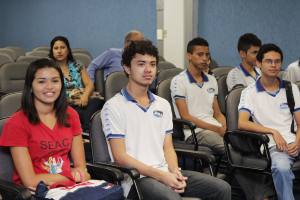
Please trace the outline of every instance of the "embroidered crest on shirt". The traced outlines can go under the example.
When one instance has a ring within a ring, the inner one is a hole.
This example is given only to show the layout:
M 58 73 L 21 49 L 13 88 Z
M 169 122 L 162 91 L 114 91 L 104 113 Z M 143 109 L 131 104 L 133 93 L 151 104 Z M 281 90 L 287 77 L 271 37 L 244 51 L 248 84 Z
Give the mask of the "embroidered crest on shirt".
M 47 169 L 48 173 L 53 174 L 57 174 L 62 172 L 63 160 L 61 157 L 56 158 L 52 157 L 49 157 L 48 160 L 43 162 L 43 166 L 42 166 L 46 171 Z
M 163 112 L 158 110 L 154 110 L 153 113 L 154 116 L 160 118 L 163 116 Z
M 281 103 L 280 105 L 280 109 L 287 109 L 288 108 L 288 104 L 286 103 Z
M 216 91 L 215 90 L 214 88 L 208 88 L 207 91 L 208 93 L 212 93 Z

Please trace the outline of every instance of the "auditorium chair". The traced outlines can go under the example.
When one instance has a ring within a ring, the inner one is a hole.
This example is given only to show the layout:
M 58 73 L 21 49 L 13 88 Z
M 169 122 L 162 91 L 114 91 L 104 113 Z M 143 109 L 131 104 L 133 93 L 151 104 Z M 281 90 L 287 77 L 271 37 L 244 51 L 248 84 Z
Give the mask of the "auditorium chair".
M 109 75 L 108 76 L 105 82 L 104 93 L 104 97 L 106 102 L 108 100 L 112 97 L 117 93 L 120 92 L 123 87 L 127 87 L 126 86 L 128 82 L 128 78 L 125 73 L 124 71 L 117 71 L 119 72 L 114 72 Z
M 95 91 L 99 93 L 100 95 L 100 96 L 104 97 L 105 82 L 104 77 L 104 69 L 96 69 L 95 74 L 94 80 L 95 80 L 94 84 L 95 88 Z
M 0 53 L 7 54 L 10 58 L 11 56 L 11 58 L 14 62 L 17 58 L 17 54 L 13 51 L 15 50 L 4 48 L 0 48 Z
M 25 56 L 21 56 L 17 58 L 16 62 L 19 62 L 17 63 L 21 62 L 25 62 L 29 64 L 34 61 L 43 58 L 39 56 L 27 55 Z
M 92 61 L 90 57 L 91 56 L 86 55 L 88 54 L 82 53 L 73 53 L 73 56 L 75 60 L 79 61 L 87 68 L 91 62 Z
M 23 90 L 24 86 L 26 72 L 28 67 L 28 63 L 24 62 L 18 62 L 16 63 L 8 63 L 3 65 L 0 69 L 0 97 L 1 95 L 9 93 Z
M 226 75 L 228 74 L 230 70 L 234 68 L 235 67 L 229 66 L 220 66 L 211 70 L 216 79 L 218 80 L 221 76 Z
M 158 61 L 157 70 L 159 72 L 163 70 L 175 68 L 177 67 L 172 63 L 167 61 L 160 61 L 159 63 Z
M 218 89 L 218 93 L 217 97 L 219 105 L 221 111 L 225 116 L 226 112 L 226 97 L 228 93 L 228 89 L 226 81 L 227 77 L 227 74 L 220 76 L 218 80 L 217 79 Z
M 39 46 L 34 48 L 33 47 L 32 51 L 48 51 L 49 53 L 50 49 L 50 46 Z
M 17 58 L 21 56 L 24 56 L 26 52 L 26 50 L 24 48 L 16 46 L 7 46 L 4 48 L 9 49 L 10 49 L 14 51 L 16 55 Z
M 172 102 L 170 86 L 172 78 L 161 81 L 157 88 L 157 95 L 167 100 L 170 104 L 172 110 L 173 120 L 173 135 L 172 133 L 173 140 L 173 144 L 177 154 L 183 158 L 183 166 L 185 163 L 185 157 L 191 157 L 194 161 L 194 167 L 195 171 L 198 167 L 196 166 L 199 161 L 203 163 L 208 164 L 209 170 L 211 175 L 217 175 L 217 169 L 213 170 L 213 164 L 217 161 L 211 149 L 207 147 L 199 145 L 197 140 L 195 131 L 196 125 L 189 121 L 182 119 L 176 118 Z M 194 141 L 192 145 L 185 142 L 184 132 L 184 128 L 188 128 L 191 130 Z
M 12 116 L 11 115 L 18 110 L 21 106 L 22 91 L 18 92 L 10 93 L 4 95 L 0 97 L 0 118 Z
M 241 175 L 245 174 L 249 175 L 253 177 L 262 178 L 262 175 L 266 175 L 270 181 L 271 171 L 270 167 L 271 165 L 271 160 L 268 145 L 269 139 L 267 135 L 254 132 L 239 130 L 238 127 L 238 107 L 242 90 L 245 88 L 240 86 L 233 89 L 228 95 L 226 102 L 226 113 L 228 132 L 227 131 L 224 137 L 224 140 L 226 152 L 231 170 L 231 175 L 238 177 L 237 174 Z M 295 182 L 299 182 L 300 168 L 300 162 L 299 160 L 294 163 L 293 168 L 294 173 L 297 174 L 296 177 Z M 261 187 L 265 186 L 260 182 L 256 184 L 262 184 Z M 249 185 L 246 185 L 245 188 L 249 187 Z M 247 191 L 243 190 L 247 195 Z
M 93 58 L 89 51 L 87 49 L 83 48 L 72 48 L 72 53 L 80 53 L 88 55 L 90 58 L 91 60 Z
M 4 53 L 1 53 L 0 51 L 0 69 L 1 67 L 1 66 L 7 63 L 11 63 L 15 61 L 8 55 Z
M 49 51 L 37 50 L 39 51 L 34 51 L 28 52 L 27 51 L 26 56 L 35 56 L 43 58 L 48 58 L 49 56 Z

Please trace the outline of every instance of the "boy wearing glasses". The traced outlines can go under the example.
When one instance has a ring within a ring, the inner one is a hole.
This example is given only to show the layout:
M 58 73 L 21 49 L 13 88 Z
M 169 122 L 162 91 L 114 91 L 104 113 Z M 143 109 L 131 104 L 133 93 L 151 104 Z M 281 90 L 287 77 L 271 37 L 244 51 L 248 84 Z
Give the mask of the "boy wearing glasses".
M 261 45 L 261 41 L 255 34 L 251 33 L 246 33 L 239 37 L 238 44 L 237 46 L 239 55 L 241 59 L 241 61 L 240 65 L 231 70 L 228 74 L 226 81 L 228 89 L 228 91 L 230 91 L 235 87 L 233 86 L 240 85 L 247 86 L 250 84 L 255 82 L 258 77 L 259 77 L 260 73 L 259 69 L 256 68 L 256 56 L 258 52 Z
M 277 194 L 279 200 L 290 200 L 294 199 L 293 192 L 293 183 L 294 175 L 291 168 L 296 158 L 299 158 L 300 140 L 300 129 L 297 129 L 296 134 L 291 133 L 291 128 L 292 120 L 295 120 L 298 128 L 300 124 L 300 96 L 299 91 L 296 85 L 292 83 L 292 91 L 295 103 L 294 111 L 294 119 L 289 109 L 287 101 L 285 86 L 286 82 L 284 80 L 280 80 L 277 76 L 280 70 L 283 58 L 283 54 L 280 48 L 274 44 L 264 44 L 260 49 L 257 55 L 257 64 L 261 70 L 261 77 L 255 82 L 242 91 L 239 107 L 239 121 L 238 125 L 240 129 L 256 132 L 263 134 L 267 134 L 270 140 L 269 145 L 270 154 L 272 161 L 272 175 L 274 184 Z M 253 122 L 248 119 L 252 116 Z

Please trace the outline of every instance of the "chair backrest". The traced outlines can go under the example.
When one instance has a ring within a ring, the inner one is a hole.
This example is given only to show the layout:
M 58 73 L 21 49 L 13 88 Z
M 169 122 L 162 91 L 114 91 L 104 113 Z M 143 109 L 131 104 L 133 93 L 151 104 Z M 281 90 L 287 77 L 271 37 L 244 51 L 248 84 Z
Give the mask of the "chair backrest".
M 226 102 L 226 114 L 227 124 L 227 128 L 229 131 L 236 130 L 238 127 L 238 107 L 242 90 L 245 88 L 243 87 L 239 87 L 230 91 L 230 92 L 227 97 Z
M 218 63 L 213 59 L 211 59 L 211 61 L 209 65 L 209 69 L 212 70 L 218 67 Z
M 11 115 L 18 110 L 21 106 L 21 104 L 22 92 L 16 92 L 12 93 L 9 93 L 1 97 L 0 102 L 0 118 L 12 116 Z
M 8 55 L 4 53 L 1 53 L 0 51 L 0 67 L 5 64 L 7 63 L 11 63 L 14 62 L 12 58 Z
M 105 82 L 104 75 L 104 70 L 102 69 L 97 69 L 95 73 L 95 84 L 94 82 L 95 87 L 95 91 L 99 92 L 100 95 L 104 97 Z
M 229 66 L 219 66 L 219 67 L 212 69 L 212 72 L 216 78 L 217 79 L 219 79 L 221 76 L 226 75 L 228 74 L 230 70 L 234 68 L 235 67 Z
M 5 93 L 9 93 L 23 90 L 24 86 L 26 72 L 28 67 L 28 63 L 24 62 L 19 62 L 15 63 L 8 63 L 4 65 L 0 68 L 0 88 L 1 92 Z
M 17 61 L 15 62 L 25 62 L 29 64 L 34 61 L 39 59 L 43 57 L 38 56 L 28 55 L 26 56 L 22 56 L 18 57 Z
M 5 180 L 11 182 L 12 180 L 13 170 L 14 168 L 11 156 L 9 149 L 9 148 L 0 146 L 0 158 L 1 162 L 0 167 L 0 179 Z M 3 127 L 4 123 L 10 118 L 0 118 L 0 137 L 2 134 Z
M 91 60 L 93 58 L 89 51 L 87 49 L 83 48 L 72 48 L 72 53 L 80 53 L 88 55 L 90 58 Z
M 165 99 L 170 103 L 172 111 L 173 118 L 175 118 L 175 114 L 172 102 L 171 92 L 170 87 L 172 79 L 173 78 L 169 78 L 169 79 L 164 80 L 160 82 L 157 87 L 157 95 Z M 182 124 L 172 124 L 174 125 L 173 129 L 173 133 L 172 136 L 173 140 L 184 140 L 184 135 L 183 128 Z
M 109 154 L 108 146 L 106 140 L 102 127 L 101 117 L 101 113 L 102 112 L 98 111 L 93 116 L 91 120 L 90 129 L 90 142 L 91 146 L 93 163 L 98 162 L 106 162 L 111 161 Z
M 15 50 L 4 48 L 0 48 L 0 53 L 6 54 L 11 57 L 14 62 L 17 58 L 17 54 L 13 51 Z
M 41 46 L 37 47 L 31 50 L 34 51 L 48 51 L 49 53 L 50 49 L 50 46 Z
M 220 108 L 221 111 L 224 115 L 226 112 L 226 102 L 225 100 L 228 93 L 227 82 L 226 84 L 227 75 L 227 74 L 222 76 L 217 80 L 218 88 L 218 101 Z
M 124 71 L 120 71 L 118 72 L 114 72 L 110 74 L 107 78 L 105 82 L 104 97 L 106 101 L 108 100 L 116 94 L 121 91 L 122 88 L 125 87 L 128 82 L 128 78 L 125 74 Z
M 183 71 L 183 69 L 177 68 L 170 68 L 172 69 L 168 69 L 160 71 L 157 76 L 157 84 L 158 84 L 162 81 L 173 77 L 177 75 L 178 74 Z
M 26 50 L 24 48 L 16 46 L 7 46 L 4 48 L 9 49 L 10 49 L 14 51 L 17 57 L 17 58 L 21 56 L 24 56 L 26 52 Z
M 34 51 L 28 52 L 27 51 L 26 56 L 36 56 L 44 58 L 50 57 L 47 55 L 49 55 L 49 51 L 43 50 L 37 50 L 39 51 Z
M 167 69 L 176 68 L 176 67 L 173 63 L 166 61 L 161 61 L 160 63 L 159 61 L 157 67 L 158 71 L 166 70 Z
M 86 55 L 88 54 L 80 53 L 73 53 L 73 55 L 74 59 L 79 61 L 86 67 L 88 67 L 89 63 L 90 64 L 92 60 L 91 60 L 90 56 Z

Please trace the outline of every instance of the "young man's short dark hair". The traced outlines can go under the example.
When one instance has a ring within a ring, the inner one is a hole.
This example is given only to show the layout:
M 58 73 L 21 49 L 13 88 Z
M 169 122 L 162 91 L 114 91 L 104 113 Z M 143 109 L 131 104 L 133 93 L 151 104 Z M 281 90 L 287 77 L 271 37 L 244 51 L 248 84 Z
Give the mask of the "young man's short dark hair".
M 242 51 L 246 52 L 252 47 L 250 46 L 255 46 L 260 47 L 262 43 L 261 42 L 261 41 L 255 34 L 251 33 L 247 33 L 245 34 L 244 34 L 239 38 L 237 48 L 238 48 L 238 52 Z
M 266 44 L 262 45 L 256 57 L 259 62 L 263 62 L 262 61 L 264 57 L 264 53 L 265 54 L 271 51 L 274 51 L 280 54 L 281 56 L 281 61 L 283 61 L 283 53 L 281 49 L 277 45 L 270 43 L 268 44 Z
M 122 56 L 122 65 L 126 65 L 126 66 L 130 67 L 131 60 L 134 58 L 135 54 L 148 55 L 150 55 L 156 58 L 156 60 L 157 64 L 159 59 L 158 54 L 158 49 L 154 46 L 150 40 L 143 40 L 139 41 L 135 41 L 131 42 L 129 46 L 125 48 L 123 53 Z
M 207 41 L 208 40 L 204 40 L 206 39 L 199 37 L 197 37 L 195 38 L 190 41 L 189 42 L 187 46 L 187 53 L 193 53 L 194 46 L 205 46 L 209 47 L 209 45 Z

